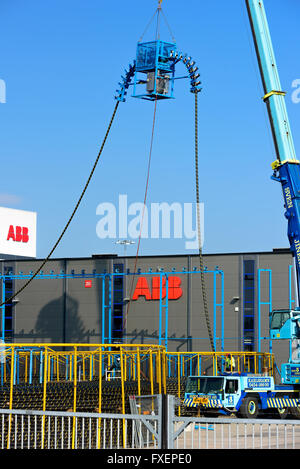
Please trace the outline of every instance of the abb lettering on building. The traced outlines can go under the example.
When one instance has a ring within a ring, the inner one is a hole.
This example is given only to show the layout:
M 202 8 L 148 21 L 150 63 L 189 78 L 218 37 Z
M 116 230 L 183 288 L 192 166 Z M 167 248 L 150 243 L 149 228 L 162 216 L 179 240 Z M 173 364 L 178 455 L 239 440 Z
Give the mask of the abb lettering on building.
M 37 217 L 35 212 L 31 212 L 7 208 L 0 207 L 0 224 L 1 228 L 0 233 L 0 253 L 5 254 L 28 257 L 36 257 L 36 221 Z
M 18 226 L 14 227 L 13 225 L 10 225 L 7 237 L 8 242 L 11 238 L 13 241 L 27 243 L 29 240 L 29 231 L 28 227 L 24 227 Z
M 160 277 L 154 275 L 149 282 L 151 282 L 151 290 L 149 287 L 148 281 L 146 277 L 140 277 L 137 282 L 134 293 L 131 300 L 137 300 L 141 296 L 148 300 L 159 300 L 161 296 L 162 299 L 166 297 L 166 278 L 161 276 L 162 280 L 160 283 Z M 173 300 L 179 299 L 183 293 L 181 286 L 181 278 L 177 276 L 168 276 L 168 299 Z

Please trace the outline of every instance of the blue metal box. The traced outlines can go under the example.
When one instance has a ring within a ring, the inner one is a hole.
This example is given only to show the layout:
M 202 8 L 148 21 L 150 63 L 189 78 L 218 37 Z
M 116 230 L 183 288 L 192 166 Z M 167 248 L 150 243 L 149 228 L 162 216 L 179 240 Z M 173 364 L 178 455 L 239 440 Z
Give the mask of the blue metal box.
M 171 52 L 176 52 L 176 44 L 159 40 L 142 43 L 138 43 L 137 48 L 133 96 L 138 98 L 151 100 L 160 99 L 172 98 L 173 94 L 175 67 L 174 60 L 171 56 Z M 141 85 L 146 85 L 146 89 L 139 93 L 136 88 Z

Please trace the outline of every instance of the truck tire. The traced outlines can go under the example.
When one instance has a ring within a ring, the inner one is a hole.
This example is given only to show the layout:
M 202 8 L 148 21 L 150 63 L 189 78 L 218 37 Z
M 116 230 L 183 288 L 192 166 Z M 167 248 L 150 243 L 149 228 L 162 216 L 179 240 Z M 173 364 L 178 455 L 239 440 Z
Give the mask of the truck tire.
M 258 401 L 256 397 L 252 397 L 246 396 L 243 400 L 240 407 L 239 412 L 240 417 L 245 418 L 251 419 L 255 419 L 257 417 L 259 410 Z
M 290 412 L 293 418 L 296 419 L 300 419 L 300 407 L 292 407 L 291 409 L 290 407 Z
M 277 411 L 277 415 L 275 415 L 275 418 L 283 419 L 287 418 L 287 417 L 289 413 L 289 409 L 287 408 L 283 408 L 279 409 L 278 407 Z

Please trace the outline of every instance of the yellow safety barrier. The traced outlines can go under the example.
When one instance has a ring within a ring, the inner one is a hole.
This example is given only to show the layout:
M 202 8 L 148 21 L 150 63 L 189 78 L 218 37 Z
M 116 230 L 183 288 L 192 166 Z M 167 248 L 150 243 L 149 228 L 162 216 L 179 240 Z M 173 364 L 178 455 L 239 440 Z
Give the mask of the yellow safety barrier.
M 107 386 L 114 390 L 119 389 L 121 396 L 119 407 L 110 411 L 125 414 L 128 401 L 128 384 L 135 383 L 130 390 L 138 395 L 149 394 L 174 394 L 183 399 L 185 380 L 190 375 L 218 375 L 224 369 L 227 353 L 233 358 L 229 371 L 238 373 L 245 372 L 273 374 L 274 364 L 273 355 L 266 353 L 244 352 L 167 352 L 164 346 L 141 344 L 1 344 L 0 377 L 0 405 L 10 409 L 16 408 L 21 405 L 18 401 L 18 394 L 25 383 L 25 388 L 38 387 L 40 398 L 37 410 L 53 410 L 51 389 L 69 389 L 68 409 L 56 409 L 76 412 L 82 403 L 82 384 L 92 383 L 93 392 L 97 394 L 96 405 L 92 411 L 102 413 L 106 411 L 103 407 L 104 403 L 113 398 Z M 44 443 L 46 421 L 43 415 L 42 422 L 42 448 Z M 9 445 L 11 426 L 11 415 L 9 419 L 7 444 Z M 9 392 L 4 403 L 1 392 L 9 388 Z M 100 446 L 101 420 L 98 424 L 98 441 Z M 24 396 L 24 405 L 30 405 Z M 75 433 L 73 433 L 73 447 L 75 443 Z M 63 398 L 62 391 L 59 395 Z

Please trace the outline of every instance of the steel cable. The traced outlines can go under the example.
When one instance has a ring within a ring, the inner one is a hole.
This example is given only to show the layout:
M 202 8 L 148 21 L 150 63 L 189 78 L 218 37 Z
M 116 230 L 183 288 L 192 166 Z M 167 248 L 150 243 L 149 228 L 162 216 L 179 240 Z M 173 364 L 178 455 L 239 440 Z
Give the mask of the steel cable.
M 123 321 L 122 331 L 125 331 L 131 303 L 132 299 L 133 289 L 134 282 L 136 274 L 138 257 L 139 257 L 139 252 L 142 233 L 143 226 L 144 214 L 146 206 L 148 190 L 150 175 L 152 152 L 154 137 L 156 118 L 157 103 L 157 99 L 155 99 L 152 128 L 149 153 L 147 173 L 145 190 L 143 207 L 141 219 L 138 243 L 135 259 L 134 270 L 130 290 L 129 301 L 127 305 L 125 317 Z
M 68 228 L 76 212 L 77 211 L 86 191 L 94 173 L 102 152 L 107 139 L 114 119 L 117 111 L 118 106 L 120 101 L 117 101 L 103 141 L 96 159 L 87 181 L 82 192 L 74 209 L 69 219 L 56 242 L 47 257 L 43 261 L 40 266 L 25 284 L 13 295 L 0 304 L 0 307 L 10 302 L 25 289 L 38 274 L 48 261 L 60 242 Z
M 195 171 L 196 193 L 196 202 L 197 220 L 198 242 L 199 257 L 200 269 L 200 276 L 202 295 L 204 314 L 208 333 L 211 347 L 212 351 L 215 352 L 213 337 L 209 317 L 208 303 L 207 298 L 205 281 L 204 266 L 202 248 L 201 235 L 200 212 L 199 187 L 199 167 L 198 144 L 198 93 L 196 92 L 194 93 L 195 97 Z

